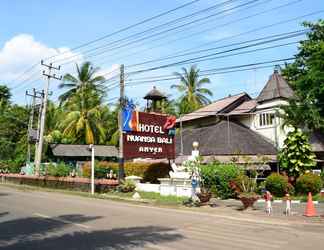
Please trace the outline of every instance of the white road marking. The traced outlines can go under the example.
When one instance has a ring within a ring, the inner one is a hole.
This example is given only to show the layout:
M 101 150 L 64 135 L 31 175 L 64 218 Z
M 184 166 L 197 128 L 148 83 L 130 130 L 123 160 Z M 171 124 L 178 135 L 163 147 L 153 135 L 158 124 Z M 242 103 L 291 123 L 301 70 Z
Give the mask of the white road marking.
M 33 213 L 33 215 L 43 218 L 49 219 L 55 221 L 61 222 L 67 224 L 71 224 L 82 228 L 89 229 L 92 227 L 83 224 L 77 223 L 75 223 L 71 221 L 55 217 L 50 217 L 50 216 L 38 213 Z

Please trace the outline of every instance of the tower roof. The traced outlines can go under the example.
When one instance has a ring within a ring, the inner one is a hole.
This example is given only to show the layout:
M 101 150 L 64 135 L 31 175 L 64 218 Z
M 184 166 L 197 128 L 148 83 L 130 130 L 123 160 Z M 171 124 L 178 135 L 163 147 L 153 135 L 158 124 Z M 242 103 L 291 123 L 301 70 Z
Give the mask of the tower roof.
M 151 100 L 160 100 L 168 98 L 154 86 L 152 90 L 148 93 L 145 95 L 144 99 Z
M 286 99 L 293 97 L 294 93 L 292 89 L 287 82 L 278 71 L 279 70 L 274 70 L 274 72 L 270 77 L 264 88 L 262 90 L 257 98 L 257 102 L 263 102 L 281 98 Z

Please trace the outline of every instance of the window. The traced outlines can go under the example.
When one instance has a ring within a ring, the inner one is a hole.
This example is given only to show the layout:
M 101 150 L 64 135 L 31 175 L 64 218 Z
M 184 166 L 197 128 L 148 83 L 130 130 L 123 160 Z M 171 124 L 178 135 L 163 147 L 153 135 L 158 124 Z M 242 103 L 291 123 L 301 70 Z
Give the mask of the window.
M 274 113 L 262 113 L 260 114 L 259 115 L 259 127 L 263 127 L 270 126 L 274 124 L 274 120 L 275 116 Z

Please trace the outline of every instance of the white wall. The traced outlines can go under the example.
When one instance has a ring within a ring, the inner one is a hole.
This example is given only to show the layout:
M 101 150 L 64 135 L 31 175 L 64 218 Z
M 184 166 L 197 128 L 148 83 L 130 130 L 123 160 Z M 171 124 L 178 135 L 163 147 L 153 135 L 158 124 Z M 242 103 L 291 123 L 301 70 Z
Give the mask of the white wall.
M 264 113 L 276 113 L 277 110 L 279 110 L 279 106 L 288 104 L 288 102 L 284 100 L 274 100 L 258 105 L 257 106 L 256 114 L 251 114 L 244 116 L 239 116 L 239 121 L 244 125 L 248 127 L 252 130 L 263 136 L 276 146 L 277 145 L 279 149 L 283 147 L 286 136 L 290 129 L 286 128 L 282 128 L 283 120 L 275 115 L 275 120 L 273 125 L 260 127 L 259 124 L 259 114 Z

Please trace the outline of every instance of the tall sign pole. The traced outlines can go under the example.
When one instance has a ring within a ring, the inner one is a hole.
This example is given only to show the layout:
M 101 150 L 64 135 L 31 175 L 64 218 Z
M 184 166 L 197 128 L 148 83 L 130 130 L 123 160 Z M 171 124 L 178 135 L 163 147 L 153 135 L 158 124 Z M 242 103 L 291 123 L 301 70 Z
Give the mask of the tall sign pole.
M 54 67 L 51 62 L 49 65 L 48 65 L 41 61 L 41 65 L 47 68 L 48 72 L 43 71 L 43 74 L 47 79 L 45 86 L 44 95 L 43 105 L 41 116 L 40 129 L 39 140 L 37 149 L 36 164 L 35 168 L 36 172 L 36 175 L 40 176 L 40 166 L 42 158 L 42 153 L 44 138 L 45 126 L 46 114 L 48 98 L 49 91 L 50 79 L 53 78 L 59 80 L 63 79 L 61 78 L 63 77 L 56 77 L 56 75 L 51 73 L 52 70 L 60 70 L 60 66 L 58 67 Z
M 119 117 L 118 121 L 119 125 L 119 167 L 118 180 L 120 181 L 124 179 L 124 161 L 123 142 L 123 125 L 122 112 L 124 107 L 125 97 L 125 91 L 124 72 L 124 64 L 120 65 L 120 102 Z
M 94 195 L 95 189 L 94 173 L 95 171 L 95 148 L 93 144 L 91 144 L 90 143 L 89 148 L 91 151 L 91 194 Z

